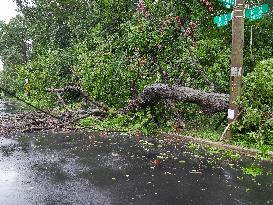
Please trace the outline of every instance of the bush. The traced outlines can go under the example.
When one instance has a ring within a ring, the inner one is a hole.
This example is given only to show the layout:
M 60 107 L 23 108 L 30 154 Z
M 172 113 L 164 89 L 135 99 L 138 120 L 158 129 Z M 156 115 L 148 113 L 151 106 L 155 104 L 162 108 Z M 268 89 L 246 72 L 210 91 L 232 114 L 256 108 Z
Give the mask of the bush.
M 270 60 L 263 61 L 256 66 L 253 72 L 249 73 L 244 80 L 244 86 L 242 95 L 239 103 L 242 108 L 243 114 L 236 127 L 237 137 L 242 137 L 247 141 L 251 143 L 258 143 L 258 146 L 266 144 L 267 145 L 273 145 L 273 77 L 273 59 L 268 59 Z

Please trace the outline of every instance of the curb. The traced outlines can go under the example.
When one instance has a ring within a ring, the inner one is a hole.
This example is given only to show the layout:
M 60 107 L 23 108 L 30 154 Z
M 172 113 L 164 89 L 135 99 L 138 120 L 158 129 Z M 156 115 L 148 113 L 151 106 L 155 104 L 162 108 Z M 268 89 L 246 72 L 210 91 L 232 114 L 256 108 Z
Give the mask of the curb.
M 177 140 L 188 142 L 190 141 L 198 144 L 207 145 L 213 147 L 220 148 L 233 151 L 240 154 L 247 156 L 256 157 L 260 152 L 261 154 L 260 150 L 256 149 L 248 148 L 244 148 L 239 146 L 228 144 L 221 142 L 217 142 L 206 139 L 200 138 L 199 137 L 185 136 L 178 134 L 173 133 L 169 133 L 161 132 L 162 137 L 163 136 L 167 136 L 171 137 L 180 138 Z M 271 151 L 267 151 L 267 153 L 265 153 L 271 157 L 273 157 L 273 152 Z M 263 160 L 266 161 L 273 161 L 273 160 Z

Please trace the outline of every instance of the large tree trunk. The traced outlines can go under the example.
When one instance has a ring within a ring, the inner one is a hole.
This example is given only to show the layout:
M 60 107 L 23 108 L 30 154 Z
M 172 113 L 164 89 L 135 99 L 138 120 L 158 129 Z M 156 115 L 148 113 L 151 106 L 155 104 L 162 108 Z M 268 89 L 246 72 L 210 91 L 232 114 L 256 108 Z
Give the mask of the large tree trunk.
M 225 111 L 228 109 L 228 105 L 229 95 L 203 91 L 181 86 L 164 84 L 153 84 L 153 85 L 146 87 L 142 93 L 138 95 L 137 99 L 130 102 L 128 106 L 121 111 L 124 113 L 131 111 L 136 111 L 139 109 L 147 107 L 161 100 L 171 99 L 179 102 L 194 103 L 200 105 L 204 112 L 212 114 L 215 113 Z

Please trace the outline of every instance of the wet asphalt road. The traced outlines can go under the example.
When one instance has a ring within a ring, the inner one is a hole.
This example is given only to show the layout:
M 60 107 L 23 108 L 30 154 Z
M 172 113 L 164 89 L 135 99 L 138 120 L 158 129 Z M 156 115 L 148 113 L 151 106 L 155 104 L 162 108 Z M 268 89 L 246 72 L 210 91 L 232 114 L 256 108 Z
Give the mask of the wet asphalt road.
M 219 157 L 212 155 L 208 155 L 204 152 L 180 144 L 175 147 L 166 145 L 162 142 L 158 147 L 153 144 L 140 143 L 135 139 L 126 135 L 97 133 L 71 132 L 69 133 L 39 133 L 0 137 L 0 205 L 65 204 L 119 205 L 137 204 L 142 205 L 218 205 L 255 204 L 259 205 L 266 204 L 273 204 L 273 179 L 272 172 L 273 166 L 269 164 L 264 164 L 264 174 L 254 179 L 244 175 L 238 167 L 252 163 L 251 159 L 245 159 L 237 163 L 221 159 L 213 163 L 207 163 Z M 160 156 L 160 167 L 151 162 L 156 156 Z

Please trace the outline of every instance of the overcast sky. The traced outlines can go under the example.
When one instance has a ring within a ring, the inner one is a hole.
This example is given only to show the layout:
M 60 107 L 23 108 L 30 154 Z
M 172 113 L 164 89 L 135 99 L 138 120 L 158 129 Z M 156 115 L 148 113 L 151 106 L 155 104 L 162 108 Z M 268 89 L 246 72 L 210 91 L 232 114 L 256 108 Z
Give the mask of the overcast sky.
M 17 12 L 16 14 L 16 2 L 15 4 L 14 0 L 0 0 L 0 20 L 5 21 L 7 24 L 12 17 L 16 16 Z M 1 71 L 3 66 L 1 60 L 0 62 L 0 69 Z

